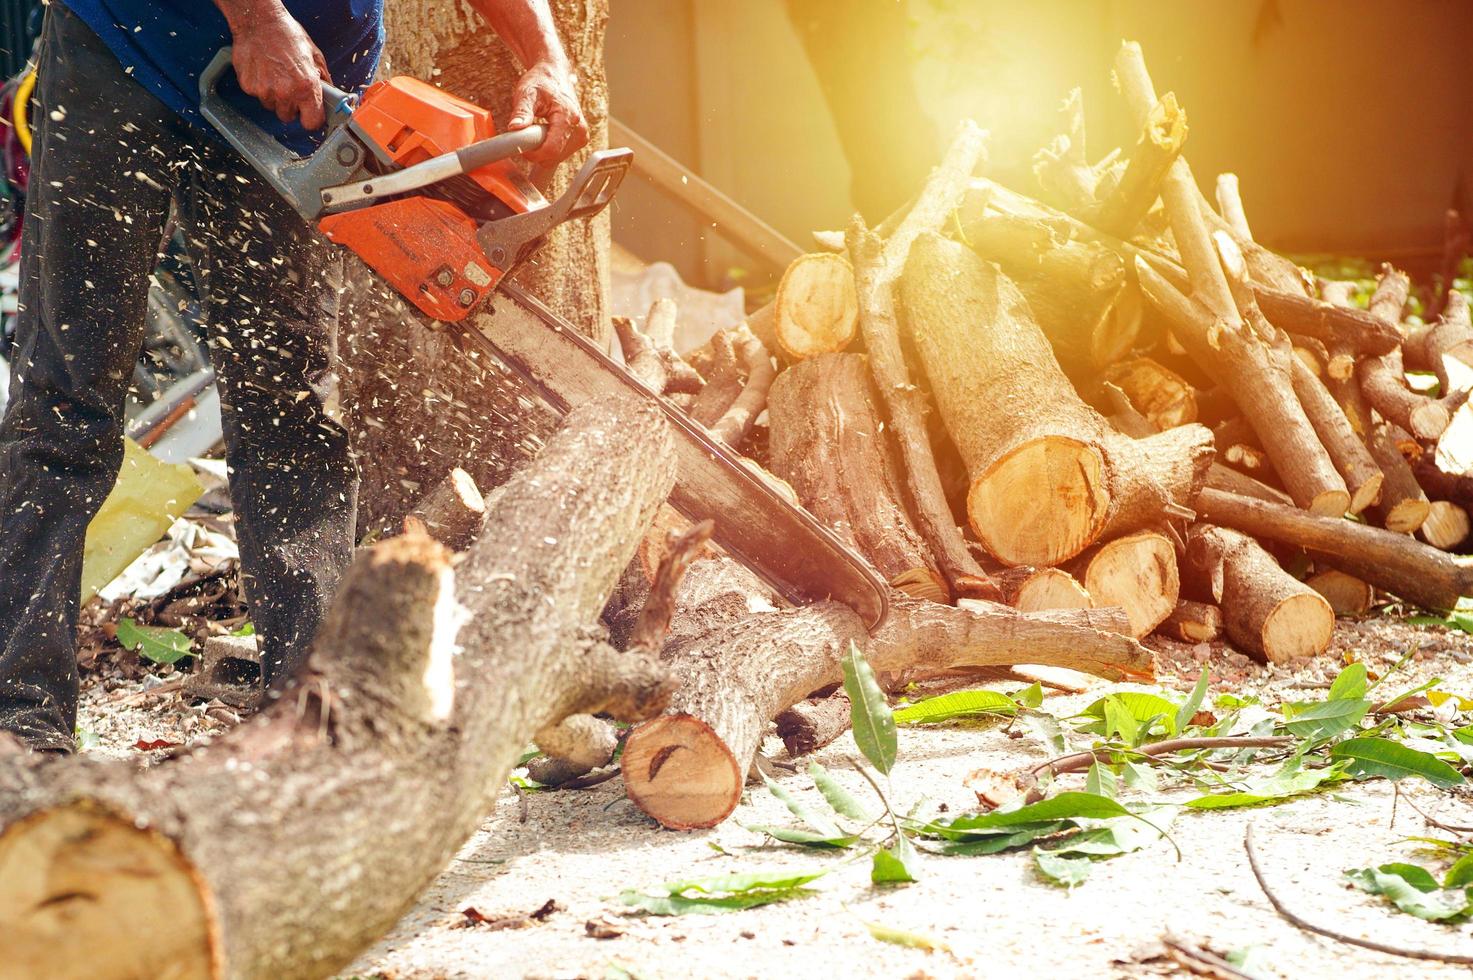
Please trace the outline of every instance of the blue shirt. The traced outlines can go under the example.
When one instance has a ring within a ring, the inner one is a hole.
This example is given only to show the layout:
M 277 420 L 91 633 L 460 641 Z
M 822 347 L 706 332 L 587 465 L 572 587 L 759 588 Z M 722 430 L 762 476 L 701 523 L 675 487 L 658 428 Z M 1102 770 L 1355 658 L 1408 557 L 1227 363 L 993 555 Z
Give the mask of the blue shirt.
M 214 133 L 199 112 L 198 77 L 215 53 L 232 40 L 225 18 L 211 0 L 59 0 L 86 23 L 113 52 L 129 74 L 172 110 L 194 125 Z M 383 44 L 383 0 L 284 0 L 284 5 L 322 51 L 335 85 L 350 92 L 361 88 L 373 78 Z M 321 133 L 310 133 L 297 123 L 283 124 L 257 100 L 242 93 L 231 72 L 227 72 L 219 87 L 222 94 L 256 124 L 299 153 L 309 152 L 321 140 Z

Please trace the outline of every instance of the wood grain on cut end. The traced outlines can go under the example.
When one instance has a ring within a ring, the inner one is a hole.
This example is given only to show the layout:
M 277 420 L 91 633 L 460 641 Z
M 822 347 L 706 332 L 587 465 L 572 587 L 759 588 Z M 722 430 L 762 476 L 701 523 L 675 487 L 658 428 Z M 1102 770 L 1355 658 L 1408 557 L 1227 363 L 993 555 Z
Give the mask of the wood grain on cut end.
M 1179 375 L 1150 358 L 1136 358 L 1113 365 L 1105 372 L 1104 379 L 1120 388 L 1136 408 L 1160 431 L 1196 421 L 1198 412 L 1195 390 Z
M 1336 489 L 1324 491 L 1315 495 L 1307 509 L 1311 513 L 1319 516 L 1332 517 L 1341 517 L 1349 510 L 1351 503 L 1351 496 L 1347 491 Z
M 1088 591 L 1074 576 L 1059 568 L 1045 568 L 1029 571 L 1017 581 L 1004 586 L 1005 594 L 1009 604 L 1023 612 L 1035 612 L 1047 610 L 1092 608 L 1094 604 Z
M 215 977 L 216 936 L 210 901 L 190 864 L 169 839 L 95 806 L 79 804 L 36 812 L 0 834 L 0 977 L 85 977 L 101 980 L 164 976 L 183 979 Z M 165 913 L 167 928 L 141 928 L 139 914 Z
M 1064 436 L 1051 436 L 1023 443 L 996 462 L 988 471 L 972 483 L 966 507 L 972 528 L 988 551 L 1007 564 L 1051 566 L 1072 557 L 1089 545 L 1100 532 L 1109 511 L 1110 497 L 1104 478 L 1104 461 L 1098 450 L 1082 442 Z
M 1082 578 L 1085 589 L 1097 607 L 1119 606 L 1126 611 L 1132 634 L 1137 638 L 1147 635 L 1176 608 L 1180 593 L 1180 580 L 1174 547 L 1168 538 L 1156 532 L 1146 531 L 1120 538 L 1103 545 L 1085 557 Z
M 858 303 L 853 270 L 848 260 L 840 255 L 825 252 L 804 255 L 790 264 L 780 283 L 776 300 L 775 334 L 778 345 L 790 359 L 799 360 L 820 354 L 841 351 L 852 341 L 857 329 Z
M 739 802 L 745 775 L 725 743 L 705 722 L 687 714 L 664 715 L 636 727 L 630 734 L 620 761 L 628 795 L 639 808 L 668 829 L 686 830 L 712 827 L 726 818 Z
M 1368 612 L 1374 600 L 1374 588 L 1361 579 L 1335 569 L 1328 569 L 1318 572 L 1307 579 L 1306 584 L 1324 597 L 1336 614 L 1346 616 L 1359 616 Z
M 1280 663 L 1316 656 L 1328 649 L 1333 634 L 1335 614 L 1327 600 L 1316 592 L 1287 596 L 1268 614 L 1261 627 L 1262 643 L 1265 654 L 1271 662 Z
M 1425 541 L 1435 547 L 1445 550 L 1451 550 L 1466 540 L 1473 529 L 1468 512 L 1453 501 L 1431 501 L 1428 506 L 1428 513 L 1419 530 Z
M 902 572 L 891 579 L 889 583 L 892 587 L 914 597 L 940 603 L 950 603 L 950 593 L 945 582 L 938 573 L 929 568 L 917 567 Z
M 1385 513 L 1383 524 L 1386 529 L 1400 533 L 1410 534 L 1420 529 L 1429 518 L 1431 511 L 1431 503 L 1425 499 L 1410 498 L 1400 501 L 1390 507 Z

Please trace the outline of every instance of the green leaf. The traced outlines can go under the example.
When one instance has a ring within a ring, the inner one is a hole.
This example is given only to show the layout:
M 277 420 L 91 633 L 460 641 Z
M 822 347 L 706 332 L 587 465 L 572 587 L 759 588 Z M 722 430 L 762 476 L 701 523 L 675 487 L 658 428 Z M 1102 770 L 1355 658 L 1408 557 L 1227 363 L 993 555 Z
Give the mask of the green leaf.
M 1464 783 L 1464 777 L 1449 765 L 1430 753 L 1413 749 L 1387 738 L 1375 737 L 1351 738 L 1332 747 L 1330 757 L 1349 760 L 1348 772 L 1359 778 L 1385 777 L 1394 781 L 1410 776 L 1419 776 L 1444 789 Z
M 1028 708 L 1040 708 L 1043 702 L 1043 694 L 1040 682 L 1035 682 L 1029 686 L 1012 693 L 1010 697 L 1021 705 Z
M 180 631 L 161 627 L 140 626 L 133 619 L 125 617 L 118 622 L 116 635 L 119 642 L 126 649 L 137 652 L 146 659 L 159 664 L 172 664 L 187 656 L 193 656 L 191 639 Z
M 1049 799 L 1007 810 L 996 810 L 988 813 L 958 817 L 947 826 L 954 830 L 975 830 L 997 828 L 1012 828 L 1034 823 L 1081 818 L 1104 818 L 1129 815 L 1130 811 L 1113 799 L 1094 793 L 1073 791 L 1061 793 Z
M 832 839 L 844 836 L 843 832 L 834 822 L 811 808 L 791 794 L 782 786 L 764 774 L 763 780 L 771 794 L 784 803 L 792 814 L 819 834 L 822 839 Z
M 229 635 L 239 637 L 246 637 L 255 635 L 255 628 L 252 622 L 246 621 L 240 625 L 237 629 L 231 631 Z
M 1103 734 L 1107 737 L 1117 735 L 1126 744 L 1132 746 L 1138 743 L 1141 733 L 1141 723 L 1117 699 L 1107 698 L 1104 707 L 1105 722 Z
M 1342 698 L 1317 702 L 1290 702 L 1283 705 L 1285 727 L 1294 735 L 1316 741 L 1334 737 L 1357 726 L 1371 707 L 1370 702 L 1364 699 Z
M 918 857 L 913 847 L 904 834 L 899 834 L 891 847 L 874 852 L 872 861 L 871 880 L 877 884 L 887 884 L 910 883 L 918 880 Z
M 822 833 L 802 828 L 782 827 L 766 825 L 753 825 L 741 824 L 745 829 L 771 837 L 781 842 L 799 845 L 840 849 L 850 847 L 860 839 L 859 835 L 840 835 L 829 836 Z
M 77 750 L 80 753 L 94 749 L 101 745 L 101 739 L 96 732 L 78 727 L 74 729 L 74 737 Z
M 1080 731 L 1106 736 L 1120 728 L 1110 728 L 1112 717 L 1117 725 L 1126 725 L 1125 718 L 1133 720 L 1143 736 L 1158 724 L 1164 730 L 1174 721 L 1178 707 L 1175 703 L 1157 695 L 1143 692 L 1126 691 L 1106 695 L 1093 703 L 1082 712 L 1082 716 L 1096 720 L 1081 727 Z
M 808 772 L 817 787 L 832 809 L 840 815 L 854 820 L 867 821 L 875 819 L 856 798 L 821 765 L 815 761 L 810 761 L 808 768 Z
M 927 699 L 896 709 L 893 714 L 895 721 L 900 724 L 917 724 L 936 723 L 966 717 L 989 714 L 1008 717 L 1016 714 L 1020 705 L 1007 695 L 992 690 L 978 689 L 953 692 Z
M 1192 720 L 1199 710 L 1208 691 L 1209 679 L 1209 669 L 1204 666 L 1192 691 L 1176 713 L 1173 733 L 1184 732 L 1191 724 Z
M 1094 761 L 1086 774 L 1085 791 L 1113 799 L 1117 797 L 1117 780 L 1114 772 L 1107 767 L 1101 767 L 1100 762 Z
M 1063 754 L 1067 747 L 1061 724 L 1055 716 L 1046 712 L 1033 710 L 1018 711 L 1017 722 L 1023 729 L 1043 743 L 1053 754 Z
M 1137 851 L 1162 839 L 1178 811 L 1173 807 L 1157 807 L 1140 814 L 1096 820 L 1082 819 L 1077 821 L 1082 829 L 1048 848 L 1054 853 L 1080 856 L 1109 857 Z
M 1442 921 L 1466 915 L 1469 910 L 1469 895 L 1466 889 L 1439 889 L 1433 876 L 1418 866 L 1406 864 L 1387 864 L 1374 869 L 1368 868 L 1346 870 L 1345 874 L 1356 886 L 1369 893 L 1387 898 L 1401 911 L 1431 921 Z
M 816 893 L 804 886 L 827 873 L 827 868 L 808 871 L 768 871 L 671 882 L 645 889 L 631 889 L 620 893 L 619 899 L 623 904 L 656 915 L 711 914 L 745 909 Z
M 1443 888 L 1462 888 L 1473 885 L 1473 852 L 1468 852 L 1458 859 L 1447 871 L 1443 881 Z
M 932 951 L 950 952 L 950 948 L 946 944 L 926 935 L 902 930 L 882 924 L 861 920 L 873 938 L 885 942 L 907 947 Z
M 1247 789 L 1203 796 L 1187 801 L 1186 806 L 1198 809 L 1224 809 L 1276 803 L 1314 791 L 1324 783 L 1336 781 L 1342 778 L 1338 767 L 1309 770 L 1299 769 L 1299 759 L 1293 758 L 1270 777 L 1249 781 Z
M 852 640 L 842 663 L 844 689 L 850 698 L 852 732 L 859 749 L 877 770 L 888 775 L 894 764 L 897 753 L 897 737 L 894 719 L 871 668 Z
M 1345 667 L 1337 676 L 1330 687 L 1328 696 L 1329 700 L 1360 699 L 1364 698 L 1367 692 L 1368 674 L 1365 665 L 1359 662 L 1354 662 Z
M 1036 867 L 1045 879 L 1055 884 L 1072 888 L 1084 882 L 1092 869 L 1092 861 L 1086 857 L 1073 857 L 1035 847 L 1033 854 Z
M 1030 844 L 1043 837 L 1047 837 L 1064 829 L 1068 825 L 1063 820 L 1048 823 L 1028 825 L 1014 830 L 1004 830 L 984 835 L 957 834 L 955 839 L 949 839 L 927 849 L 935 853 L 950 856 L 977 856 L 993 854 Z

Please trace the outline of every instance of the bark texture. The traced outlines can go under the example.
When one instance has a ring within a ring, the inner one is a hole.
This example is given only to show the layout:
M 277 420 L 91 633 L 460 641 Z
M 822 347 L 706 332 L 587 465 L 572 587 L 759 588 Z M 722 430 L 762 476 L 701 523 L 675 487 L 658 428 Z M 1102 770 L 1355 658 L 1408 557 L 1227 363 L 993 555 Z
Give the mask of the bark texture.
M 628 657 L 600 644 L 587 631 L 675 477 L 671 438 L 658 414 L 595 403 L 578 409 L 539 457 L 500 492 L 484 535 L 452 573 L 444 547 L 418 534 L 391 539 L 370 550 L 348 573 L 301 684 L 222 739 L 140 772 L 131 765 L 72 759 L 41 767 L 8 758 L 0 775 L 0 919 L 8 966 L 22 962 L 21 975 L 293 977 L 328 976 L 389 929 L 480 823 L 530 735 L 570 714 L 605 711 L 635 721 L 661 709 L 670 695 L 669 679 L 653 659 Z M 117 932 L 140 908 L 169 909 L 169 929 Z
M 1184 506 L 1201 487 L 1211 460 L 1211 434 L 1203 427 L 1187 426 L 1139 441 L 1120 436 L 1071 387 L 1018 289 L 993 266 L 955 242 L 930 233 L 915 242 L 901 287 L 901 298 L 942 417 L 972 477 L 966 505 L 972 529 L 984 546 L 1004 563 L 1051 566 L 1072 557 L 1102 537 L 1156 524 L 1173 505 Z
M 769 397 L 769 469 L 792 486 L 806 508 L 849 543 L 895 586 L 913 595 L 945 601 L 949 590 L 906 510 L 900 477 L 889 435 L 885 431 L 871 386 L 869 369 L 862 355 L 834 353 L 805 360 L 785 370 L 773 385 Z

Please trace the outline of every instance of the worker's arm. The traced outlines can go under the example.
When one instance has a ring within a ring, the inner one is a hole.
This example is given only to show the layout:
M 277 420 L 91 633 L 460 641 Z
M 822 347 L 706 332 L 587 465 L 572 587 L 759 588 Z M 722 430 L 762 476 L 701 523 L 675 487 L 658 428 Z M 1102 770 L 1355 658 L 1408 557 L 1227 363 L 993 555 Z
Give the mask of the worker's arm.
M 554 164 L 565 159 L 588 142 L 588 129 L 576 93 L 573 71 L 555 29 L 547 0 L 471 0 L 472 6 L 482 14 L 512 51 L 524 69 L 513 93 L 513 108 L 505 128 L 521 129 L 541 118 L 548 126 L 548 138 L 539 149 L 525 155 L 533 163 Z
M 226 18 L 232 36 L 234 68 L 242 90 L 257 98 L 283 122 L 299 119 L 308 130 L 321 129 L 325 120 L 320 82 L 331 80 L 323 55 L 298 22 L 292 18 L 279 0 L 213 0 Z

